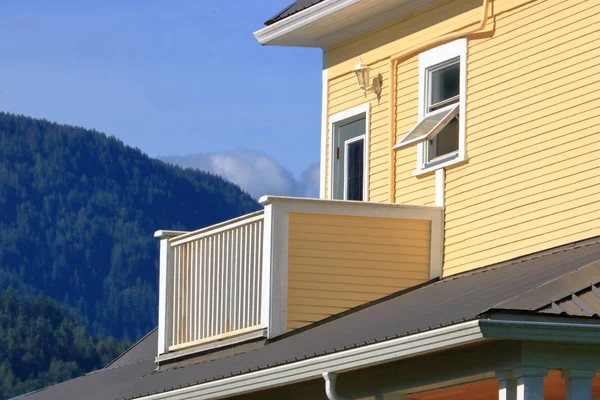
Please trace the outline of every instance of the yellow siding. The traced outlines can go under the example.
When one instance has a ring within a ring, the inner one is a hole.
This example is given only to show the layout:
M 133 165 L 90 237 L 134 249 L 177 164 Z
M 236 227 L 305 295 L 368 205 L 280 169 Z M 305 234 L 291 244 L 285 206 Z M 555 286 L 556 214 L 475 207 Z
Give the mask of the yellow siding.
M 288 296 L 288 330 L 295 329 L 389 294 L 429 280 L 429 265 L 430 221 L 425 221 L 364 217 L 291 213 L 289 223 Z
M 396 151 L 395 202 L 405 204 L 433 205 L 435 201 L 435 177 L 431 175 L 415 178 L 412 174 L 415 169 L 417 158 L 415 148 L 413 147 Z M 418 57 L 414 56 L 398 65 L 396 72 L 396 130 L 398 134 L 394 142 L 398 141 L 402 135 L 410 130 L 418 122 L 418 93 L 419 89 L 418 76 Z
M 389 137 L 388 133 L 389 105 L 389 82 L 388 78 L 389 72 L 387 62 L 380 62 L 372 65 L 371 77 L 375 77 L 380 74 L 383 81 L 381 97 L 379 103 L 376 97 L 371 91 L 365 99 L 363 92 L 358 87 L 355 75 L 349 74 L 329 80 L 328 87 L 328 115 L 332 115 L 369 102 L 371 106 L 369 131 L 370 135 L 369 146 L 370 153 L 369 178 L 369 200 L 375 202 L 389 202 Z M 326 183 L 327 193 L 329 189 L 329 177 L 331 133 L 328 128 L 326 165 L 327 165 Z
M 600 2 L 585 0 L 494 0 L 493 15 L 485 32 L 470 36 L 468 43 L 467 124 L 466 133 L 468 162 L 446 169 L 444 275 L 454 274 L 600 234 L 600 171 L 598 167 L 600 116 L 597 108 L 600 98 L 600 44 L 596 39 L 600 34 Z M 435 5 L 328 50 L 329 99 L 328 111 L 330 115 L 366 102 L 351 72 L 359 56 L 383 76 L 384 92 L 379 103 L 371 93 L 367 99 L 371 104 L 370 201 L 388 201 L 390 188 L 389 75 L 389 57 L 448 33 L 473 27 L 479 19 L 481 0 L 441 0 Z M 416 147 L 395 152 L 395 202 L 406 204 L 435 204 L 435 178 L 433 174 L 418 177 L 412 176 L 416 166 Z M 418 55 L 399 61 L 396 72 L 395 142 L 417 122 L 418 106 Z
M 439 1 L 439 3 L 427 11 L 415 14 L 350 41 L 327 51 L 327 57 L 329 82 L 328 89 L 328 116 L 344 111 L 367 102 L 371 105 L 369 176 L 369 202 L 388 202 L 390 198 L 390 147 L 389 72 L 390 64 L 389 57 L 401 51 L 418 45 L 437 36 L 442 32 L 447 32 L 462 28 L 479 17 L 481 0 Z M 394 202 L 406 204 L 431 205 L 435 203 L 434 176 L 427 176 L 416 178 L 412 176 L 416 163 L 416 155 L 413 148 L 397 152 Z M 417 122 L 418 84 L 418 57 L 416 56 L 398 65 L 396 89 L 397 101 L 396 107 L 397 133 L 394 142 Z M 359 56 L 372 68 L 372 76 L 381 75 L 383 90 L 379 103 L 373 93 L 369 93 L 366 100 L 362 91 L 358 88 L 355 76 L 352 72 Z M 329 162 L 331 132 L 328 131 L 327 144 L 327 171 L 326 186 L 329 191 Z
M 514 10 L 498 17 L 494 37 L 469 41 L 469 71 L 467 137 L 468 165 L 447 171 L 445 274 L 455 273 L 600 234 L 600 184 L 600 171 L 598 164 L 600 116 L 595 107 L 600 99 L 600 61 L 597 56 L 600 46 L 596 39 L 600 30 L 597 24 L 600 8 L 599 2 L 549 0 L 532 4 L 525 10 Z

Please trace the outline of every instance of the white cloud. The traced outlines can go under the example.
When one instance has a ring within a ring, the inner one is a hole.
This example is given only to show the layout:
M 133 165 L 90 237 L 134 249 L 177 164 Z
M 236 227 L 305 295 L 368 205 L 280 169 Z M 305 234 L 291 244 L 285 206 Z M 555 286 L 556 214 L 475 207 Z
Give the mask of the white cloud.
M 164 161 L 184 167 L 202 170 L 218 175 L 238 185 L 252 196 L 257 199 L 264 195 L 294 196 L 301 197 L 319 197 L 319 164 L 310 165 L 297 179 L 287 170 L 271 157 L 261 152 L 244 148 L 229 152 L 223 152 L 196 154 L 184 156 L 169 156 L 159 157 Z

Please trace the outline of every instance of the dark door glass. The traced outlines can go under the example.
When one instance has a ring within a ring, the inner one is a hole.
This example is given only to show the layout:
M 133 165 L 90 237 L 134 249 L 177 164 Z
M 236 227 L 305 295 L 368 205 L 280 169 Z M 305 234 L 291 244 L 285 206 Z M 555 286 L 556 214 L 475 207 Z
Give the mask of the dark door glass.
M 347 196 L 347 200 L 363 201 L 363 180 L 364 158 L 363 148 L 364 144 L 364 140 L 358 140 L 348 144 L 347 149 L 347 175 L 346 180 Z

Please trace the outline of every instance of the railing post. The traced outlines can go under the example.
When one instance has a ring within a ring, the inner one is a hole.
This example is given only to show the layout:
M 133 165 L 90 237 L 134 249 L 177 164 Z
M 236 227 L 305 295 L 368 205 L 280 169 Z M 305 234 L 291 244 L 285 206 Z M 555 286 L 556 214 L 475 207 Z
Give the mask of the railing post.
M 169 243 L 169 239 L 187 232 L 173 231 L 165 231 L 161 230 L 156 232 L 153 236 L 160 239 L 159 274 L 159 304 L 158 327 L 158 355 L 166 353 L 172 338 L 172 321 L 173 299 L 173 253 L 172 248 Z
M 289 211 L 284 204 L 275 204 L 267 197 L 263 197 L 259 201 L 264 207 L 263 257 L 262 268 L 261 325 L 267 328 L 267 335 L 269 339 L 285 333 L 287 328 L 288 262 Z

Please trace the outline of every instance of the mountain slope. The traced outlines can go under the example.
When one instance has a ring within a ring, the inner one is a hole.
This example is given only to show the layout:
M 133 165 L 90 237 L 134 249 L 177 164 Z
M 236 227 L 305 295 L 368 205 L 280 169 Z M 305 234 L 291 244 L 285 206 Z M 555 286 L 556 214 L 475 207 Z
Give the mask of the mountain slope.
M 0 399 L 8 398 L 82 375 L 82 374 L 102 367 L 127 348 L 128 343 L 119 343 L 111 338 L 101 340 L 92 336 L 74 320 L 66 315 L 56 302 L 43 296 L 19 298 L 13 289 L 0 292 Z
M 0 112 L 0 246 L 0 288 L 11 284 L 23 291 L 41 291 L 67 307 L 78 311 L 94 332 L 135 340 L 155 326 L 157 310 L 158 243 L 152 233 L 158 229 L 195 229 L 259 209 L 259 205 L 238 187 L 213 175 L 172 166 L 151 158 L 113 138 L 93 131 Z

